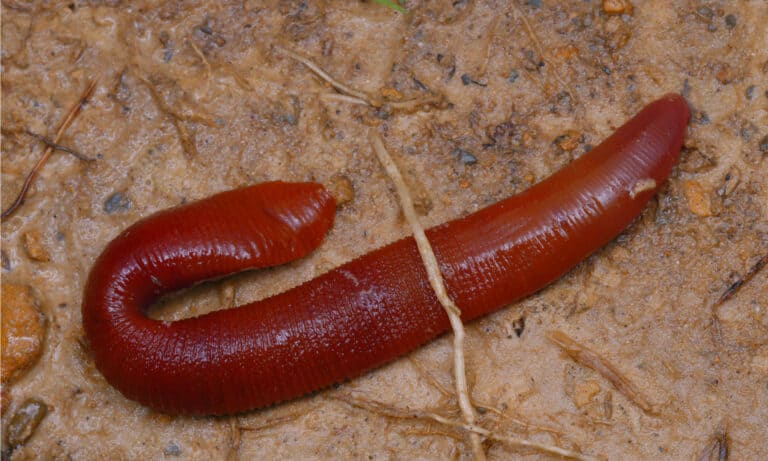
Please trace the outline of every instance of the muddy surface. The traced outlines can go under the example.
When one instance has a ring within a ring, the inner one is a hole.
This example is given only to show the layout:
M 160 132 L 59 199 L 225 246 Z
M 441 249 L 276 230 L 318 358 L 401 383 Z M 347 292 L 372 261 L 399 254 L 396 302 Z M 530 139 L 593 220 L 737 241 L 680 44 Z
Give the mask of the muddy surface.
M 575 1 L 408 1 L 405 16 L 371 2 L 2 2 L 2 207 L 9 206 L 46 146 L 36 134 L 50 138 L 92 79 L 99 79 L 94 94 L 59 142 L 92 162 L 58 149 L 43 166 L 23 205 L 2 224 L 2 283 L 30 293 L 41 315 L 42 354 L 3 383 L 3 459 L 470 459 L 466 435 L 434 422 L 385 415 L 376 408 L 426 410 L 459 419 L 453 388 L 450 338 L 444 337 L 386 367 L 335 388 L 267 409 L 231 417 L 191 418 L 162 415 L 127 400 L 107 384 L 92 364 L 82 332 L 80 309 L 84 281 L 96 256 L 123 228 L 152 212 L 232 188 L 267 180 L 320 181 L 343 198 L 333 230 L 312 256 L 282 268 L 245 274 L 197 288 L 167 301 L 152 314 L 167 319 L 187 317 L 279 292 L 408 233 L 393 189 L 369 146 L 368 130 L 378 130 L 404 172 L 426 225 L 436 225 L 523 190 L 587 151 L 645 104 L 670 91 L 686 96 L 694 112 L 681 160 L 664 190 L 629 230 L 556 283 L 536 295 L 467 326 L 467 363 L 472 395 L 481 412 L 480 424 L 491 430 L 610 459 L 695 459 L 717 439 L 720 426 L 733 459 L 768 459 L 768 273 L 764 269 L 736 287 L 768 251 L 768 6 L 765 2 L 689 1 Z M 574 362 L 545 337 L 558 329 L 608 360 L 661 409 L 657 415 L 645 413 L 597 373 Z M 285 50 L 307 58 L 341 82 L 370 96 L 379 109 L 343 97 Z M 485 448 L 490 459 L 549 459 L 538 452 L 487 441 Z M 6 444 L 11 430 L 17 447 Z M 734 293 L 717 305 L 730 286 Z

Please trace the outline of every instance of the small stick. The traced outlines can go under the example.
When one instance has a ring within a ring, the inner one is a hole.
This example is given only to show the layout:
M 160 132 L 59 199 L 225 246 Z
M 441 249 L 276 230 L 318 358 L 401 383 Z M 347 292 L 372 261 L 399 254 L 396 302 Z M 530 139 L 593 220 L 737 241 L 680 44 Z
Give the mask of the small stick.
M 40 170 L 50 156 L 56 149 L 49 145 L 44 151 L 42 156 L 34 166 L 26 178 L 21 190 L 12 204 L 0 214 L 0 219 L 5 219 L 14 213 L 24 201 L 26 195 L 32 183 Z M 59 126 L 51 144 L 57 145 L 65 132 L 79 114 L 88 100 L 92 95 L 98 82 L 98 78 L 91 81 L 73 106 L 69 110 L 66 116 Z
M 713 437 L 713 439 L 701 453 L 697 459 L 697 461 L 727 461 L 729 456 L 727 431 L 721 421 L 718 426 Z
M 454 369 L 459 405 L 468 425 L 473 425 L 475 420 L 475 414 L 469 398 L 466 379 L 466 371 L 463 346 L 464 340 L 464 330 L 460 310 L 450 298 L 447 293 L 437 260 L 414 208 L 410 193 L 396 165 L 386 150 L 381 138 L 376 131 L 371 130 L 370 138 L 374 151 L 393 182 L 400 198 L 402 210 L 413 231 L 414 237 L 429 278 L 430 283 L 438 299 L 443 306 L 447 314 L 454 333 Z M 485 457 L 478 434 L 475 430 L 471 435 L 475 459 L 484 461 Z
M 66 146 L 54 143 L 54 141 L 47 137 L 31 131 L 26 129 L 25 132 L 29 135 L 45 144 L 48 147 L 52 147 L 53 149 L 68 153 L 80 160 L 88 162 L 92 162 L 97 159 L 90 157 L 86 156 L 75 150 Z
M 447 426 L 483 436 L 489 439 L 515 446 L 530 448 L 540 451 L 582 461 L 598 461 L 593 457 L 552 445 L 547 445 L 516 437 L 500 435 L 476 425 L 459 422 L 434 413 L 415 410 L 403 410 L 395 408 L 376 402 L 366 402 L 358 399 L 330 396 L 353 407 L 391 418 L 404 419 L 418 419 L 436 422 Z
M 575 361 L 597 372 L 610 382 L 619 392 L 647 413 L 652 414 L 658 414 L 659 410 L 646 399 L 633 383 L 620 373 L 613 365 L 593 351 L 573 340 L 564 333 L 560 331 L 550 331 L 547 335 L 548 339 L 563 350 L 565 353 Z
M 716 308 L 735 295 L 738 290 L 745 284 L 749 282 L 756 274 L 768 264 L 768 254 L 763 256 L 749 269 L 745 275 L 733 283 L 725 290 L 714 304 L 712 308 Z
M 380 107 L 382 103 L 364 92 L 350 87 L 332 77 L 321 68 L 310 60 L 286 48 L 278 47 L 281 50 L 297 61 L 303 64 L 307 67 L 319 77 L 327 82 L 341 93 L 366 101 L 366 103 L 374 107 Z
M 711 306 L 711 323 L 713 339 L 716 343 L 722 343 L 722 329 L 719 316 L 719 309 L 722 304 L 734 296 L 744 284 L 748 283 L 758 272 L 768 264 L 768 253 L 759 259 L 747 272 L 743 277 L 741 277 L 731 284 Z

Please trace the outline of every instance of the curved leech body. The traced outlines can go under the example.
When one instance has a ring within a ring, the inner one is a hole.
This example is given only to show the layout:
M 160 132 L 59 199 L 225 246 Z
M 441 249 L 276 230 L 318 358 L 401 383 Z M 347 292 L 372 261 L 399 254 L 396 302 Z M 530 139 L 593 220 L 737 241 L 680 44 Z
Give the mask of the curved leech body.
M 392 360 L 450 329 L 448 319 L 432 290 L 413 238 L 402 239 L 362 256 L 293 289 L 250 304 L 170 323 L 147 319 L 144 309 L 161 295 L 209 279 L 253 268 L 277 265 L 302 256 L 317 246 L 333 221 L 334 201 L 318 184 L 267 183 L 229 192 L 153 215 L 132 226 L 109 244 L 92 268 L 83 297 L 83 322 L 97 366 L 109 382 L 126 396 L 165 413 L 216 414 L 240 412 L 290 399 L 357 375 Z M 490 312 L 545 287 L 628 227 L 669 174 L 681 148 L 689 114 L 682 97 L 671 94 L 649 105 L 596 148 L 524 192 L 470 215 L 427 230 L 451 297 L 460 308 L 464 322 Z

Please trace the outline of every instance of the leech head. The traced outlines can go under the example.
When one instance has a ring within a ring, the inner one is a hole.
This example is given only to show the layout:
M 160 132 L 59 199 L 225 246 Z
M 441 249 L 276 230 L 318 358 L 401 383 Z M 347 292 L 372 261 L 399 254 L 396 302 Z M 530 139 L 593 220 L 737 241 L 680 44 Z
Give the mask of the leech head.
M 656 181 L 652 178 L 645 178 L 637 181 L 632 187 L 629 192 L 630 198 L 634 199 L 641 193 L 650 190 L 654 190 L 657 186 Z

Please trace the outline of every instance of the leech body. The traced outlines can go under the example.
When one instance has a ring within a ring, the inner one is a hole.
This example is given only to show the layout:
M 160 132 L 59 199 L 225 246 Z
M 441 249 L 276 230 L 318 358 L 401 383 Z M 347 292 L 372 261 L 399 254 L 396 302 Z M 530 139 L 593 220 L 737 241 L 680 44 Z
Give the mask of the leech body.
M 413 238 L 402 239 L 358 258 L 289 291 L 249 304 L 171 323 L 147 319 L 145 309 L 161 295 L 209 279 L 257 267 L 273 266 L 301 257 L 317 246 L 334 219 L 334 200 L 317 184 L 268 183 L 229 192 L 151 216 L 131 226 L 107 246 L 95 263 L 86 285 L 82 310 L 83 322 L 96 364 L 107 380 L 127 397 L 165 413 L 220 414 L 241 412 L 290 399 L 358 375 L 394 359 L 450 329 L 448 319 L 430 286 Z M 596 148 L 524 192 L 470 215 L 427 230 L 450 295 L 467 321 L 496 310 L 551 283 L 626 228 L 668 176 L 682 145 L 689 114 L 685 101 L 677 95 L 669 95 L 647 106 Z

